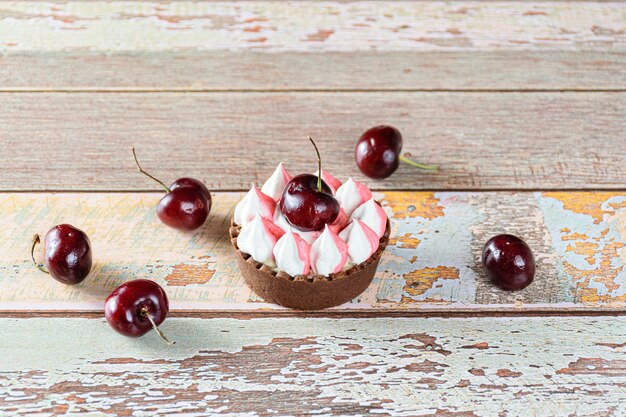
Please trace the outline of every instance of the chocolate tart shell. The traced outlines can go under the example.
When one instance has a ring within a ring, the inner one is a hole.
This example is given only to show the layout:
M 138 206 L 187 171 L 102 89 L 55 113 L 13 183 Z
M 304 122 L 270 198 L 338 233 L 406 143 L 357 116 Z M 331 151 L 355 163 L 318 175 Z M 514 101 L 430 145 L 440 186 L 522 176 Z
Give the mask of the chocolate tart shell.
M 327 277 L 314 274 L 300 275 L 293 277 L 282 271 L 276 272 L 271 268 L 254 260 L 251 256 L 242 252 L 237 245 L 237 238 L 241 228 L 233 222 L 229 230 L 231 241 L 235 250 L 238 264 L 245 281 L 252 290 L 267 302 L 278 304 L 285 307 L 301 310 L 317 310 L 340 305 L 347 302 L 361 294 L 369 285 L 373 279 L 381 257 L 389 241 L 390 227 L 388 220 L 385 233 L 381 238 L 378 250 L 366 261 L 351 268 L 347 271 L 331 274 Z

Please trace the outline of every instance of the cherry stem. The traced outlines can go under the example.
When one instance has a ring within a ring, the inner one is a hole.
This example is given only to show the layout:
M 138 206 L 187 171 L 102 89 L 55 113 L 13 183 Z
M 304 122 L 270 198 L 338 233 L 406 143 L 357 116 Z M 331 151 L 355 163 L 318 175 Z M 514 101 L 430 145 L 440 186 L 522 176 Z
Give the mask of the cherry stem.
M 425 170 L 436 171 L 440 168 L 436 165 L 432 165 L 422 164 L 414 161 L 410 159 L 403 155 L 399 156 L 400 161 L 412 166 Z
M 149 320 L 153 328 L 165 342 L 169 345 L 173 345 L 177 342 L 170 341 L 165 335 L 158 327 L 149 313 L 147 307 L 146 309 L 145 307 L 141 309 L 141 314 Z
M 140 164 L 136 155 L 135 148 L 133 147 L 131 148 L 134 159 L 134 160 L 138 169 L 138 171 L 152 179 L 158 183 L 165 189 L 168 194 L 172 190 L 168 187 L 161 181 L 155 177 L 143 170 Z
M 36 246 L 36 245 L 40 243 L 40 236 L 36 233 L 33 237 L 33 241 L 31 249 L 31 257 L 34 264 L 39 270 L 49 275 L 49 271 L 42 265 L 36 262 L 34 255 L 34 250 Z
M 317 191 L 320 192 L 322 191 L 322 171 L 321 158 L 320 153 L 315 143 L 311 137 L 309 136 L 308 138 L 313 145 L 315 149 L 317 155 L 318 161 L 318 176 L 317 187 Z

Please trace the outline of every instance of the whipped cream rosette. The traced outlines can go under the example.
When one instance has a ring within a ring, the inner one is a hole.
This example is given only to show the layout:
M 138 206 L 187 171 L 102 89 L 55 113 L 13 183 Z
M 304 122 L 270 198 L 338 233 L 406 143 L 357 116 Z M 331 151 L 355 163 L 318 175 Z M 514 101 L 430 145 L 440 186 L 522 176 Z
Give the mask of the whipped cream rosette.
M 311 246 L 301 237 L 290 229 L 278 240 L 273 250 L 275 262 L 279 270 L 283 271 L 292 276 L 309 274 L 311 270 L 311 264 L 310 260 Z
M 276 203 L 279 201 L 281 197 L 286 184 L 290 181 L 292 177 L 285 169 L 281 161 L 277 167 L 272 175 L 266 181 L 263 185 L 261 189 L 262 192 L 273 199 Z
M 345 212 L 347 216 L 350 216 L 356 208 L 367 201 L 372 198 L 372 192 L 364 184 L 354 181 L 351 177 L 336 191 L 336 197 L 340 204 L 340 206 Z
M 272 220 L 276 203 L 272 198 L 265 194 L 252 184 L 251 189 L 237 205 L 235 208 L 234 217 L 234 221 L 239 225 L 243 226 L 255 218 L 257 214 L 266 219 Z
M 358 219 L 354 219 L 338 236 L 344 241 L 345 241 L 348 247 L 349 262 L 353 265 L 363 263 L 373 255 L 378 248 L 380 239 L 372 229 Z
M 385 233 L 388 218 L 382 207 L 372 198 L 371 198 L 354 210 L 351 217 L 352 221 L 356 219 L 361 221 L 372 229 L 380 239 Z
M 275 266 L 273 250 L 278 240 L 284 232 L 270 221 L 257 214 L 252 221 L 243 226 L 237 240 L 237 245 L 240 250 L 250 255 L 255 260 L 270 266 Z
M 348 246 L 343 240 L 326 225 L 324 231 L 311 247 L 311 262 L 313 271 L 318 274 L 326 276 L 330 274 L 342 271 L 348 259 Z

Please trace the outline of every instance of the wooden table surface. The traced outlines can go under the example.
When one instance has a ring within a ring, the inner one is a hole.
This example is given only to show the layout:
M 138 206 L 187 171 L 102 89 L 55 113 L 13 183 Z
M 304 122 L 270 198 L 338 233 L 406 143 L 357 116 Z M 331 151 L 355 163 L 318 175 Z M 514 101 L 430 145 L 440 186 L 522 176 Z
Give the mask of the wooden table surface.
M 357 416 L 374 414 L 384 416 L 626 416 L 626 2 L 470 1 L 102 1 L 0 1 L 0 411 L 0 415 L 100 415 Z M 264 303 L 244 285 L 227 236 L 233 207 L 252 183 L 261 184 L 280 160 L 294 173 L 316 169 L 306 135 L 316 137 L 328 170 L 344 181 L 350 176 L 372 187 L 392 219 L 392 237 L 373 283 L 362 296 L 341 307 L 304 314 Z M 178 344 L 166 347 L 155 333 L 133 340 L 113 333 L 102 316 L 103 299 L 120 283 L 135 278 L 152 278 L 167 289 L 172 312 L 161 328 Z M 95 266 L 83 284 L 68 288 L 39 273 L 29 260 L 31 236 L 66 221 L 86 231 L 92 240 Z M 145 168 L 167 181 L 186 175 L 202 179 L 213 191 L 214 207 L 205 226 L 191 235 L 170 230 L 157 220 L 154 208 L 161 195 L 158 186 L 136 172 L 129 150 L 135 145 Z M 403 166 L 386 181 L 371 181 L 361 175 L 353 161 L 353 144 L 363 130 L 379 123 L 393 124 L 405 134 L 405 150 L 421 161 L 442 166 L 438 173 L 422 173 Z M 502 292 L 488 283 L 479 265 L 482 246 L 491 235 L 504 232 L 521 235 L 534 250 L 538 267 L 534 284 L 519 293 Z

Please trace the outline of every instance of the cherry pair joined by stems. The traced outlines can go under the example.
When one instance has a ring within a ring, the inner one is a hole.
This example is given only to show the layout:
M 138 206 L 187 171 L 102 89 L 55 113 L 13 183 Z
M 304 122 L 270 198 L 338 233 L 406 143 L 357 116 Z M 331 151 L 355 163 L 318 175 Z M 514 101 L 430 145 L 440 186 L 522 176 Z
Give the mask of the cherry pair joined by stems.
M 388 177 L 396 171 L 400 162 L 425 170 L 437 170 L 438 166 L 421 164 L 413 161 L 401 154 L 403 141 L 400 131 L 394 127 L 387 125 L 381 125 L 372 128 L 363 133 L 357 143 L 355 150 L 355 155 L 356 163 L 361 172 L 370 178 L 379 179 L 383 179 Z
M 309 137 L 309 139 L 313 145 L 318 159 L 318 175 L 306 174 L 297 175 L 287 183 L 283 192 L 280 202 L 280 207 L 281 211 L 289 223 L 296 228 L 302 231 L 310 231 L 323 229 L 325 225 L 333 223 L 339 214 L 340 206 L 336 198 L 334 197 L 330 188 L 321 178 L 322 173 L 320 153 L 313 139 Z
M 212 200 L 210 192 L 201 181 L 191 178 L 180 178 L 175 181 L 168 187 L 160 180 L 143 170 L 137 159 L 135 148 L 131 148 L 138 171 L 157 182 L 165 189 L 166 193 L 164 197 L 162 197 L 157 206 L 157 214 L 160 220 L 166 225 L 175 229 L 186 231 L 192 231 L 203 225 L 207 218 L 212 206 Z

